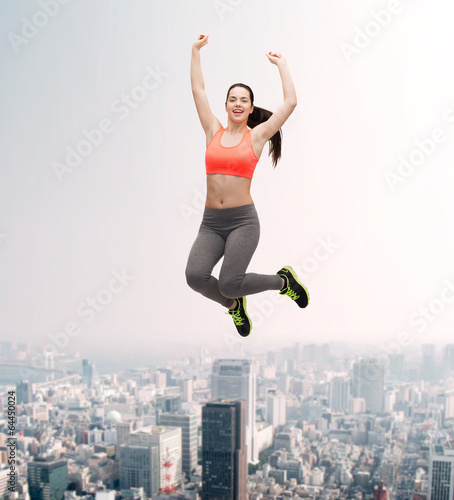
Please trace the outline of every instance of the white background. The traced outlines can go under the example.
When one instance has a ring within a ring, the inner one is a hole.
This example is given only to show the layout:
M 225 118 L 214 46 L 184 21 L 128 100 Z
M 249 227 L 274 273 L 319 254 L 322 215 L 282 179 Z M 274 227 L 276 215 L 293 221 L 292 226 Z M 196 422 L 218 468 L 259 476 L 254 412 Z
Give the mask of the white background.
M 246 0 L 80 1 L 60 5 L 49 1 L 58 11 L 46 23 L 43 2 L 25 1 L 3 3 L 0 21 L 2 76 L 0 83 L 0 340 L 28 341 L 43 349 L 53 335 L 68 352 L 143 360 L 206 346 L 236 354 L 244 344 L 247 349 L 335 340 L 393 342 L 403 330 L 416 342 L 447 342 L 452 336 L 454 305 L 438 301 L 447 280 L 454 285 L 453 190 L 453 148 L 454 84 L 452 59 L 454 7 L 451 2 L 403 1 L 325 0 L 286 1 Z M 224 102 L 227 88 L 238 80 L 253 87 L 256 105 L 273 110 L 283 99 L 278 72 L 264 54 L 273 49 L 285 55 L 297 88 L 298 107 L 283 129 L 283 156 L 274 171 L 265 150 L 256 170 L 251 191 L 261 220 L 261 240 L 249 270 L 272 274 L 285 264 L 304 267 L 312 303 L 302 311 L 287 298 L 274 305 L 275 291 L 247 298 L 255 326 L 250 339 L 240 339 L 223 308 L 190 290 L 184 278 L 186 259 L 203 215 L 205 138 L 193 104 L 189 80 L 190 48 L 199 33 L 208 33 L 211 39 L 201 53 L 207 92 L 213 111 L 225 126 Z M 111 129 L 74 170 L 57 177 L 54 162 L 64 163 L 68 147 L 75 148 L 85 139 L 83 131 L 97 128 L 103 119 L 111 120 Z M 398 172 L 399 156 L 406 158 L 439 128 L 445 137 L 402 182 L 391 186 L 384 174 Z M 107 303 L 89 319 L 77 312 L 82 302 L 101 293 Z M 112 270 L 132 277 L 118 294 L 102 293 L 112 279 Z M 324 261 L 310 261 L 321 240 L 334 242 L 337 246 Z M 123 94 L 140 96 L 126 118 L 114 107 Z M 153 90 L 139 92 L 148 67 L 158 74 Z M 435 315 L 416 324 L 420 308 L 431 304 Z M 57 334 L 73 321 L 77 327 L 76 335 Z M 387 26 L 380 26 L 374 19 L 381 10 Z M 34 35 L 27 26 L 34 20 L 41 24 Z M 368 28 L 369 40 L 358 34 Z

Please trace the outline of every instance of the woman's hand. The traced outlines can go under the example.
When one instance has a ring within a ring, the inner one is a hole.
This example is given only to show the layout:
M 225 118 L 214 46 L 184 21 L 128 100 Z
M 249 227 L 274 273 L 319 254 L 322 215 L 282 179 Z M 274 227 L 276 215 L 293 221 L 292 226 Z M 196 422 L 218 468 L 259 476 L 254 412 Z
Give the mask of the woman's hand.
M 266 55 L 271 63 L 277 65 L 281 63 L 286 63 L 286 61 L 284 57 L 278 52 L 271 51 L 266 54 Z
M 194 42 L 193 47 L 199 50 L 205 45 L 208 43 L 208 35 L 202 34 L 200 34 L 196 42 Z

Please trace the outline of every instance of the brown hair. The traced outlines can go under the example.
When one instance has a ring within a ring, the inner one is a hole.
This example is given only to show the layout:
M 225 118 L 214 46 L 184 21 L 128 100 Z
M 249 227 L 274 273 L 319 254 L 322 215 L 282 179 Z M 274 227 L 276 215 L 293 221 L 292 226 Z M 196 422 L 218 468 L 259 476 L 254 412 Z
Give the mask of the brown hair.
M 282 135 L 282 131 L 280 128 L 269 140 L 269 154 L 272 158 L 272 164 L 275 168 L 281 156 Z M 251 128 L 253 128 L 259 124 L 268 120 L 273 113 L 270 111 L 260 107 L 254 106 L 253 112 L 248 117 L 247 125 Z M 241 83 L 234 83 L 228 90 L 226 99 L 226 103 L 230 92 L 234 87 L 241 87 L 247 89 L 250 95 L 251 103 L 252 105 L 254 102 L 254 95 L 252 90 L 248 85 Z

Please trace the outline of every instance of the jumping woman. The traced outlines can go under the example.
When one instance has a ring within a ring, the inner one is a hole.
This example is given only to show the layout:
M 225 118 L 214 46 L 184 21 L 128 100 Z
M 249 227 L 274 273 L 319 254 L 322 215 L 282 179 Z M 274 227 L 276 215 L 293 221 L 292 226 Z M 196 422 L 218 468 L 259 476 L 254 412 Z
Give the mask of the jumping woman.
M 211 111 L 206 94 L 200 59 L 200 49 L 208 43 L 208 35 L 200 35 L 192 47 L 190 76 L 193 96 L 200 121 L 206 136 L 206 154 L 207 194 L 203 218 L 197 237 L 190 251 L 186 269 L 187 284 L 197 292 L 227 308 L 240 335 L 246 337 L 251 333 L 252 325 L 246 310 L 246 296 L 268 290 L 279 290 L 280 294 L 287 295 L 302 308 L 308 306 L 309 294 L 290 266 L 285 266 L 273 275 L 245 273 L 259 242 L 260 225 L 256 209 L 250 193 L 251 180 L 265 144 L 270 141 L 269 151 L 274 168 L 281 156 L 281 127 L 290 116 L 297 104 L 296 92 L 285 58 L 276 52 L 269 52 L 267 56 L 270 62 L 278 67 L 283 89 L 283 102 L 274 113 L 255 106 L 253 93 L 250 87 L 241 83 L 234 84 L 228 90 L 225 105 L 228 125 L 225 129 Z M 218 280 L 212 276 L 212 270 L 222 257 L 224 257 Z

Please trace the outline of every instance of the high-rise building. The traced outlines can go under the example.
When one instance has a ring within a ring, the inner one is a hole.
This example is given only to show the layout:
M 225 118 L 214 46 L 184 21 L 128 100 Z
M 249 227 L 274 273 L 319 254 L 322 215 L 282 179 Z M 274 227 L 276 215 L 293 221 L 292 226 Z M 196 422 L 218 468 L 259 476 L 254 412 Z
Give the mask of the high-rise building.
M 45 355 L 45 365 L 47 370 L 53 370 L 54 366 L 54 361 L 53 350 L 46 350 Z
M 389 369 L 391 377 L 402 378 L 405 374 L 405 354 L 389 354 Z
M 115 426 L 117 438 L 117 451 L 119 451 L 121 445 L 129 442 L 130 435 L 134 430 L 138 430 L 142 425 L 138 420 L 133 420 L 129 421 L 124 421 L 126 422 L 120 421 L 116 422 Z
M 245 444 L 246 418 L 246 401 L 219 400 L 215 402 L 207 403 L 202 409 L 202 500 L 246 500 L 247 488 L 247 468 Z
M 352 416 L 356 413 L 364 413 L 366 410 L 366 401 L 362 398 L 350 398 L 349 402 L 348 403 L 348 411 Z
M 267 366 L 271 366 L 275 367 L 277 363 L 277 357 L 276 352 L 272 351 L 269 351 L 267 354 Z
M 454 450 L 447 445 L 446 446 L 438 445 L 432 445 L 431 449 L 429 467 L 429 500 L 452 500 L 454 497 Z
M 159 462 L 158 447 L 150 444 L 135 444 L 128 443 L 120 445 L 120 461 L 119 465 L 120 479 L 120 486 L 122 490 L 127 490 L 134 488 L 143 487 L 147 498 L 151 498 L 159 492 Z
M 32 402 L 33 394 L 33 384 L 27 380 L 20 382 L 16 384 L 16 392 L 17 404 L 27 404 Z
M 362 360 L 353 364 L 352 393 L 352 398 L 362 398 L 365 400 L 366 410 L 372 413 L 379 413 L 383 411 L 384 399 L 384 377 L 385 371 L 383 363 L 375 359 Z
M 82 382 L 90 388 L 98 379 L 98 373 L 96 368 L 94 364 L 86 359 L 82 359 Z
M 281 425 L 285 425 L 286 421 L 286 396 L 283 394 L 274 390 L 269 390 L 267 395 L 266 402 L 266 422 L 272 425 L 274 429 Z
M 437 373 L 435 357 L 436 347 L 435 349 L 435 344 L 422 344 L 422 356 L 421 375 L 424 380 L 433 380 L 437 378 Z
M 307 344 L 302 346 L 302 360 L 308 362 L 315 363 L 319 363 L 324 362 L 328 360 L 330 355 L 330 348 L 329 344 L 318 345 L 312 344 Z
M 191 379 L 183 379 L 185 380 L 181 380 L 180 384 L 181 392 L 181 398 L 182 402 L 192 402 L 193 384 L 193 380 Z
M 303 361 L 308 362 L 312 362 L 316 361 L 317 353 L 317 346 L 314 344 L 304 344 L 302 348 L 302 357 Z
M 161 395 L 156 397 L 155 403 L 156 405 L 156 416 L 160 413 L 176 413 L 181 412 L 181 396 L 177 395 L 165 396 L 166 395 Z
M 449 391 L 444 391 L 440 393 L 436 396 L 435 402 L 442 405 L 443 425 L 446 420 L 454 418 L 454 390 Z
M 60 500 L 64 498 L 64 492 L 68 486 L 68 466 L 66 460 L 37 457 L 31 462 L 27 464 L 28 472 L 28 481 L 30 500 Z
M 373 494 L 373 500 L 388 500 L 388 490 L 384 483 L 384 481 L 381 481 L 379 485 L 375 486 Z
M 247 458 L 247 462 L 257 462 L 258 458 L 258 450 L 255 441 L 256 383 L 255 367 L 251 360 L 243 359 L 218 359 L 213 363 L 213 367 L 211 385 L 212 399 L 217 400 L 221 399 L 242 400 L 246 401 L 246 436 Z
M 7 474 L 11 472 L 9 466 L 6 465 L 2 463 L 0 466 L 0 494 L 2 498 L 7 491 L 7 488 L 11 486 L 9 482 L 10 476 Z M 5 463 L 7 463 L 7 459 L 6 458 Z M 5 454 L 5 459 L 6 457 L 6 452 Z
M 443 366 L 446 374 L 447 374 L 451 371 L 454 371 L 454 344 L 448 344 L 444 347 L 443 352 Z
M 347 377 L 336 376 L 331 380 L 329 388 L 329 405 L 332 410 L 337 411 L 348 412 L 348 407 L 350 395 L 350 381 Z
M 182 470 L 188 480 L 190 479 L 193 470 L 197 465 L 198 430 L 197 421 L 197 416 L 193 414 L 160 413 L 158 417 L 158 425 L 173 427 L 180 427 L 182 432 Z
M 46 380 L 53 380 L 54 378 L 54 370 L 53 372 L 54 366 L 54 351 L 52 350 L 46 350 L 45 355 L 45 365 L 46 369 L 48 372 L 46 375 Z
M 159 367 L 158 372 L 164 373 L 166 376 L 165 383 L 167 387 L 176 386 L 175 381 L 172 377 L 172 370 L 169 368 L 160 368 Z
M 160 470 L 160 489 L 176 486 L 180 484 L 182 480 L 182 429 L 177 427 L 166 427 L 160 426 L 152 429 L 153 442 L 158 446 Z
M 291 377 L 290 376 L 286 374 L 282 374 L 277 377 L 277 385 L 279 390 L 284 394 L 289 394 L 290 390 Z
M 181 482 L 182 463 L 182 433 L 181 428 L 175 427 L 153 426 L 151 427 L 146 427 L 131 433 L 129 437 L 129 444 L 125 444 L 120 447 L 120 480 L 122 476 L 121 456 L 124 450 L 136 446 L 157 447 L 158 485 L 158 491 L 167 487 L 173 487 L 177 485 Z M 129 486 L 124 486 L 125 489 L 132 487 L 142 486 L 142 484 L 131 484 L 129 481 Z M 156 461 L 147 462 L 147 468 L 150 464 L 154 468 Z M 154 477 L 151 469 L 146 470 L 150 474 L 150 478 Z M 155 483 L 151 480 L 151 489 L 155 488 Z M 130 469 L 134 469 L 131 464 Z
M 384 485 L 388 488 L 393 488 L 396 480 L 398 468 L 399 465 L 395 458 L 391 456 L 392 457 L 384 457 L 381 464 L 380 469 L 380 477 L 382 478 Z
M 389 413 L 393 411 L 395 403 L 396 403 L 396 392 L 394 389 L 390 388 L 391 389 L 386 390 L 384 396 L 384 412 Z
M 154 383 L 158 389 L 162 389 L 166 388 L 167 384 L 167 378 L 168 378 L 166 373 L 161 371 L 158 371 L 154 373 L 153 378 Z

